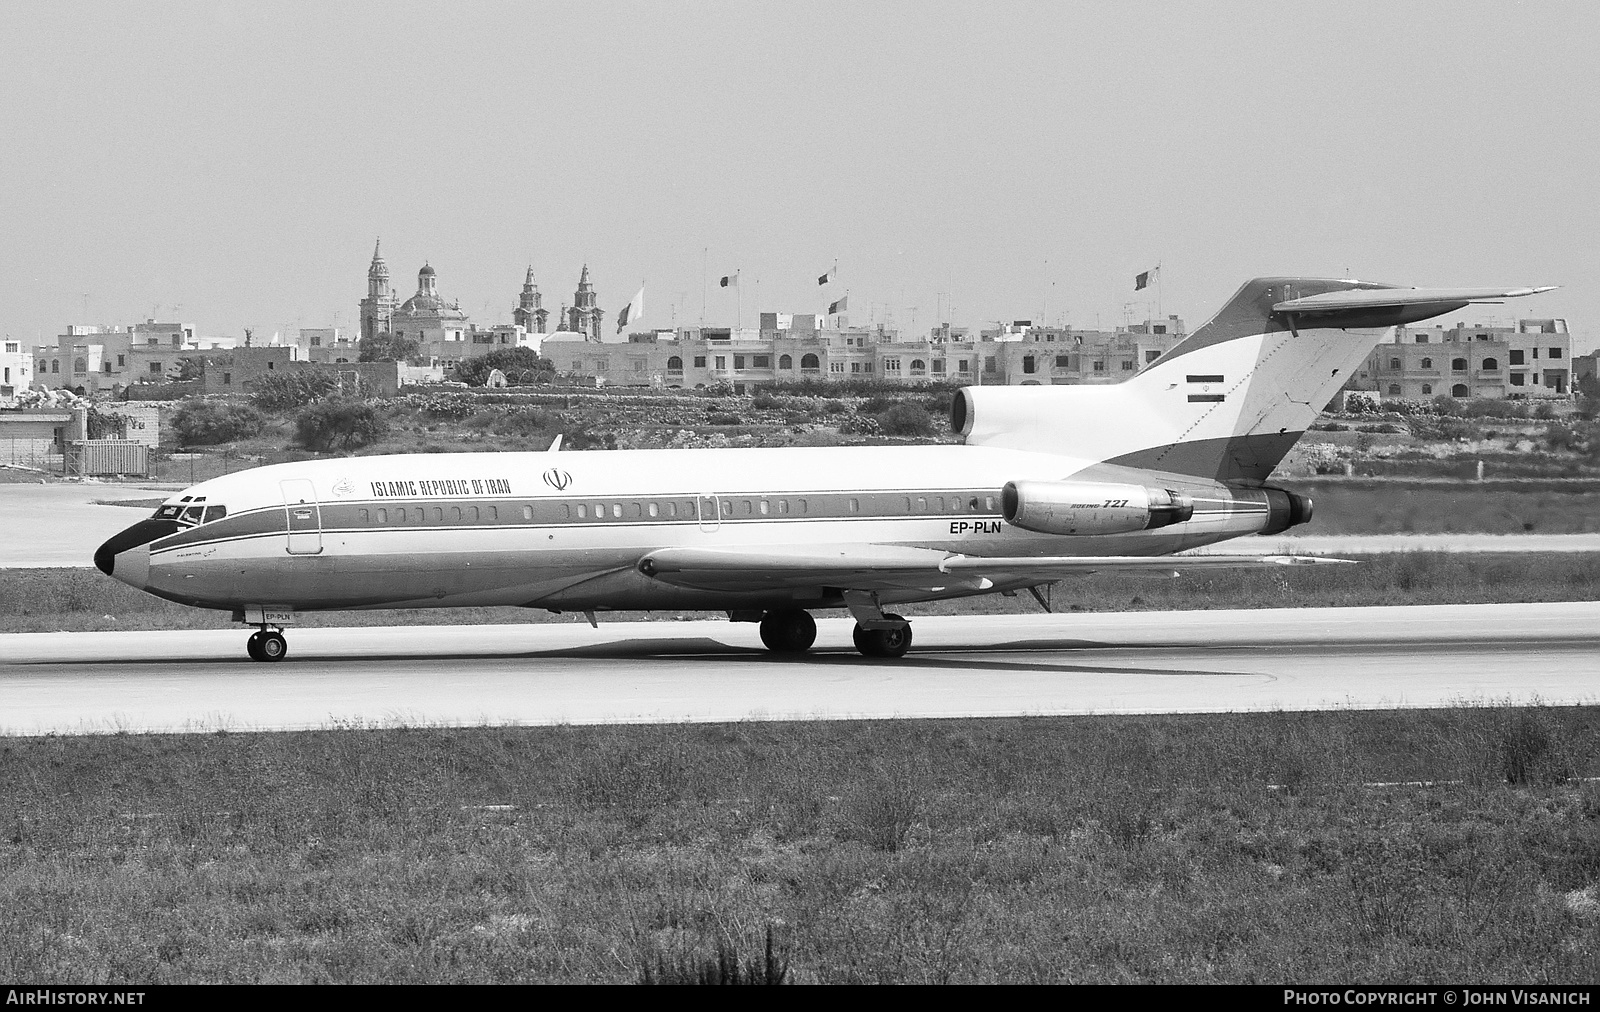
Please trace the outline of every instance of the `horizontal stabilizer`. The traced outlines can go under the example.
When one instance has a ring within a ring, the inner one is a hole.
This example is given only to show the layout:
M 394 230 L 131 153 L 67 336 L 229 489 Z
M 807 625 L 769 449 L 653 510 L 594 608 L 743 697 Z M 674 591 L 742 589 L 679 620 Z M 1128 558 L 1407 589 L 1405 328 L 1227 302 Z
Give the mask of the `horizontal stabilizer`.
M 1368 309 L 1437 305 L 1455 307 L 1481 301 L 1522 297 L 1554 290 L 1554 286 L 1531 288 L 1394 288 L 1341 290 L 1274 303 L 1273 312 L 1314 315 Z
M 927 549 L 880 546 L 823 546 L 762 549 L 722 549 L 676 548 L 658 550 L 642 558 L 637 568 L 646 575 L 673 585 L 706 590 L 736 590 L 815 587 L 867 590 L 963 588 L 982 591 L 999 585 L 1049 581 L 1097 572 L 1143 572 L 1170 573 L 1193 569 L 1217 569 L 1336 564 L 1346 561 L 1309 556 L 1257 555 L 1089 556 L 982 558 Z

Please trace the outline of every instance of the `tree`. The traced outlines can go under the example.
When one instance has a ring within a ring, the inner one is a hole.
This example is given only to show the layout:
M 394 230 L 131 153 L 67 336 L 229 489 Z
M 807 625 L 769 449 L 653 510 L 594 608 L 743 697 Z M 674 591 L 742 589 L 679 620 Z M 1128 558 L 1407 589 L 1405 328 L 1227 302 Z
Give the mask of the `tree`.
M 184 403 L 173 416 L 172 425 L 181 445 L 215 445 L 247 437 L 259 431 L 263 420 L 259 412 L 248 405 L 211 400 L 192 399 Z
M 358 362 L 408 361 L 418 357 L 421 349 L 419 343 L 415 340 L 385 333 L 381 333 L 359 339 L 358 345 Z
M 372 404 L 358 401 L 327 399 L 315 403 L 302 410 L 296 417 L 296 439 L 306 448 L 314 450 L 330 450 L 339 447 L 350 449 L 375 441 L 387 431 L 387 421 Z
M 534 350 L 524 347 L 511 347 L 492 351 L 482 356 L 463 360 L 455 366 L 456 379 L 474 386 L 483 385 L 492 370 L 499 369 L 512 381 L 527 382 L 541 373 L 553 373 L 555 369 L 554 363 L 541 357 Z
M 202 379 L 205 371 L 205 360 L 201 357 L 184 357 L 179 360 L 176 379 L 180 381 L 189 381 Z
M 300 407 L 332 394 L 339 384 L 335 376 L 321 372 L 299 371 L 269 375 L 257 381 L 251 396 L 256 407 L 264 411 L 278 412 Z

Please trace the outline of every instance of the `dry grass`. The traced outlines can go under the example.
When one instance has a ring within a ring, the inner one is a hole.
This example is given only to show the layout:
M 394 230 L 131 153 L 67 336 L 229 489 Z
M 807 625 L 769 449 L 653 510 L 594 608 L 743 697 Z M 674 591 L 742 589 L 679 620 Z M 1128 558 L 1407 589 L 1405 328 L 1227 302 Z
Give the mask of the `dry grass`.
M 1081 981 L 1592 981 L 1600 977 L 1595 904 L 1582 902 L 1600 883 L 1600 784 L 1564 780 L 1600 765 L 1600 712 L 1593 708 L 571 728 L 430 729 L 6 740 L 0 753 L 0 977 L 38 981 L 611 981 L 769 978 L 808 982 Z

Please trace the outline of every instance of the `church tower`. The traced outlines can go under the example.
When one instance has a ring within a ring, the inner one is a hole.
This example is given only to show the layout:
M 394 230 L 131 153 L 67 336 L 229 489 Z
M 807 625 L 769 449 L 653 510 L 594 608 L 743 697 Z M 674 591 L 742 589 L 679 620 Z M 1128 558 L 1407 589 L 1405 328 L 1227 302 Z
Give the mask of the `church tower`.
M 368 295 L 359 303 L 360 337 L 366 339 L 391 330 L 395 301 L 389 282 L 388 268 L 381 255 L 380 244 L 375 243 L 374 255 L 368 271 Z
M 574 298 L 574 305 L 567 312 L 567 330 L 585 334 L 588 340 L 599 342 L 603 340 L 602 333 L 602 321 L 604 313 L 596 306 L 596 295 L 588 278 L 587 265 L 584 265 Z
M 519 299 L 519 303 L 513 314 L 514 323 L 521 326 L 529 333 L 545 333 L 549 311 L 542 308 L 542 296 L 535 282 L 531 264 L 527 270 L 524 284 Z

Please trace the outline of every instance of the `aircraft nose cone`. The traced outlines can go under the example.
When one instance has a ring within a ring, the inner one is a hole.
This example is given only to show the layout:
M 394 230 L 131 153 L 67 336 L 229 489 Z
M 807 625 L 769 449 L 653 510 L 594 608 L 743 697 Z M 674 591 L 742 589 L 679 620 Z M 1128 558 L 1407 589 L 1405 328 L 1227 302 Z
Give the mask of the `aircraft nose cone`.
M 179 525 L 175 521 L 147 519 L 119 533 L 100 546 L 94 554 L 94 563 L 103 573 L 143 589 L 149 570 L 149 543 L 178 531 Z
M 114 576 L 115 553 L 112 547 L 114 538 L 101 545 L 94 553 L 94 563 L 105 575 Z

